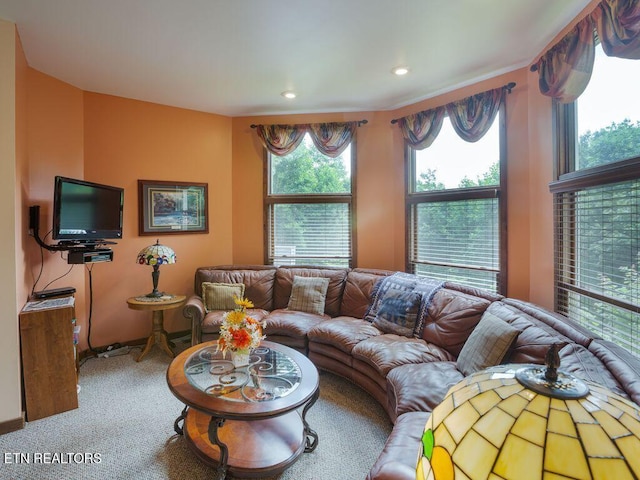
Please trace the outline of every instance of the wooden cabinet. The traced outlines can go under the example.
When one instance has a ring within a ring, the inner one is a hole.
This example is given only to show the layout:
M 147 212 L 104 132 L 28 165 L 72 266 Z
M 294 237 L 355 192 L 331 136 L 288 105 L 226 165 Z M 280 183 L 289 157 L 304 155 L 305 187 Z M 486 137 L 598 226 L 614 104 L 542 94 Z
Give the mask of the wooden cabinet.
M 73 321 L 76 312 L 72 305 L 58 308 L 48 308 L 40 310 L 24 311 L 19 315 L 20 323 L 20 330 L 22 373 L 24 392 L 24 403 L 27 422 L 73 409 L 78 407 L 75 349 L 73 339 Z

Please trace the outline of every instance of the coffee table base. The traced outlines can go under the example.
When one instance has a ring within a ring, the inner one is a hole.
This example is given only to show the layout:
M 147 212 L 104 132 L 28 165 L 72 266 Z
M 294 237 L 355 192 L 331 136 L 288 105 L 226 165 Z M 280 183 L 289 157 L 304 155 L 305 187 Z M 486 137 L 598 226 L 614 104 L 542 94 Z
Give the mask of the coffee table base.
M 278 475 L 294 462 L 305 449 L 305 428 L 300 415 L 296 410 L 277 417 L 252 421 L 225 420 L 224 425 L 217 430 L 219 440 L 228 447 L 227 472 L 237 478 L 251 478 Z M 209 432 L 210 416 L 193 409 L 188 409 L 183 428 L 185 438 L 189 446 L 202 461 L 214 467 L 219 468 L 220 448 L 209 441 Z

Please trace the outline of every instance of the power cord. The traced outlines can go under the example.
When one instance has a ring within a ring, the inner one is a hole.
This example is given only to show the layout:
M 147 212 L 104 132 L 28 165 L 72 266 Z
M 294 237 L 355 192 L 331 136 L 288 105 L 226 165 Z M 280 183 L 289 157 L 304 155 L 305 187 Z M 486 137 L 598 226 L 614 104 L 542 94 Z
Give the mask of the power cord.
M 93 347 L 90 340 L 91 334 L 92 317 L 93 299 L 92 273 L 93 265 L 86 267 L 88 271 L 89 275 L 89 311 L 87 323 L 88 332 L 87 333 L 87 341 L 89 350 L 95 354 L 99 353 Z

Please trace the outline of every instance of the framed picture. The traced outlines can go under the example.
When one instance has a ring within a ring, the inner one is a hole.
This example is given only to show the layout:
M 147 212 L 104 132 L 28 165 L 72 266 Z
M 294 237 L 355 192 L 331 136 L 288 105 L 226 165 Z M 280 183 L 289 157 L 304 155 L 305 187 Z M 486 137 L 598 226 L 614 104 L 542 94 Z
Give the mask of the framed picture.
M 173 234 L 188 233 L 208 233 L 207 209 L 208 193 L 206 183 L 196 183 L 144 180 L 138 180 L 139 220 L 139 235 Z

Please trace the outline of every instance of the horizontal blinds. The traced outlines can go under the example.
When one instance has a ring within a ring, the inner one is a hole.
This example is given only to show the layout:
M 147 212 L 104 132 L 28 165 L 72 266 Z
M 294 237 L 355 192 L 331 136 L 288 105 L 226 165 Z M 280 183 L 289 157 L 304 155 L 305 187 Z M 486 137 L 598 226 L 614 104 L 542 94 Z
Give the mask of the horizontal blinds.
M 571 191 L 563 191 L 554 195 L 556 226 L 556 276 L 557 310 L 569 316 L 596 332 L 604 338 L 618 343 L 636 355 L 640 355 L 640 283 L 638 277 L 638 266 L 640 243 L 640 180 L 632 180 Z
M 418 203 L 412 206 L 411 261 L 415 273 L 426 275 L 490 290 L 497 291 L 497 278 L 500 266 L 499 243 L 499 198 L 482 198 L 453 201 L 445 201 Z
M 270 205 L 270 228 L 271 235 L 270 248 L 270 260 L 275 265 L 323 265 L 348 267 L 351 254 L 350 232 L 351 228 L 349 203 L 289 203 Z

